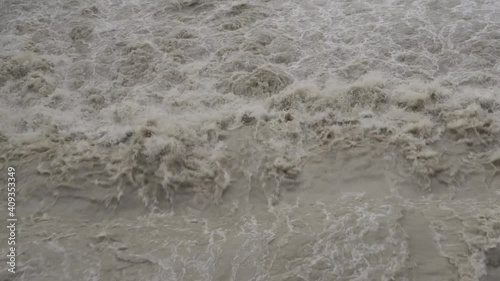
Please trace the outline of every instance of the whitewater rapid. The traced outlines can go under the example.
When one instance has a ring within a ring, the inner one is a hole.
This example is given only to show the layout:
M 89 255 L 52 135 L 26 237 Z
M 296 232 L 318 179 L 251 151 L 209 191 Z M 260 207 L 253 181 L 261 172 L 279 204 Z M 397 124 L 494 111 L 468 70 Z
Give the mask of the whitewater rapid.
M 18 224 L 17 274 L 1 271 L 1 280 L 185 280 L 284 280 L 500 281 L 500 2 L 491 0 L 409 0 L 341 1 L 260 0 L 256 1 L 200 0 L 13 1 L 0 1 L 0 180 L 7 182 L 7 167 L 16 167 Z M 7 231 L 4 227 L 0 240 L 2 270 L 7 264 Z M 1 200 L 0 209 L 7 209 L 7 200 Z

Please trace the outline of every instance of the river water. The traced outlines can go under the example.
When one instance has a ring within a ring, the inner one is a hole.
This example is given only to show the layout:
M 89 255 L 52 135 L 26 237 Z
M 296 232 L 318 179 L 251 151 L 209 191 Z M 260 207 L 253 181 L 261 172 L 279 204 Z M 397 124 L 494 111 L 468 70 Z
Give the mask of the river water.
M 16 275 L 3 270 L 0 280 L 148 280 L 237 280 L 307 281 L 312 280 L 500 281 L 500 2 L 492 0 L 312 0 L 260 0 L 252 1 L 206 0 L 179 0 L 27 1 L 2 0 L 0 4 L 0 168 L 16 167 L 18 231 Z M 3 269 L 7 260 L 7 231 L 0 237 Z M 0 207 L 7 210 L 7 200 L 1 200 Z M 6 171 L 0 177 L 6 183 Z

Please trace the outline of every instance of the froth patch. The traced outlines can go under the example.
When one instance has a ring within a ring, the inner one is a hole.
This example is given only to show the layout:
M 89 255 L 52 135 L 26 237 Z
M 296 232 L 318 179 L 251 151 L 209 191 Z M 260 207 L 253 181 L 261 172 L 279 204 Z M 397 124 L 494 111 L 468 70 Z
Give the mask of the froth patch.
M 153 62 L 155 49 L 148 43 L 141 43 L 128 46 L 123 53 L 124 59 L 120 62 L 119 66 L 118 71 L 120 75 L 115 82 L 124 86 L 132 86 L 140 82 L 144 79 L 149 79 L 153 78 L 147 75 L 150 71 L 150 66 Z
M 306 112 L 308 109 L 312 109 L 315 105 L 316 102 L 321 100 L 323 103 L 327 103 L 328 97 L 324 95 L 321 95 L 320 91 L 317 86 L 311 83 L 302 83 L 296 86 L 280 95 L 277 95 L 271 98 L 268 103 L 270 108 L 276 109 L 282 111 L 287 111 L 291 109 L 296 109 L 302 112 Z
M 69 80 L 68 87 L 72 90 L 76 90 L 83 86 L 86 82 L 92 80 L 90 79 L 94 72 L 94 66 L 91 62 L 85 61 L 80 61 L 82 62 L 77 62 L 72 65 L 69 70 L 68 76 L 70 77 Z
M 0 86 L 4 86 L 3 91 L 11 94 L 4 96 L 5 100 L 13 102 L 22 106 L 26 106 L 36 104 L 42 99 L 52 94 L 56 90 L 56 85 L 52 78 L 54 67 L 53 63 L 32 53 L 21 53 L 9 59 L 0 67 Z
M 259 98 L 271 96 L 278 93 L 293 82 L 293 79 L 283 71 L 271 66 L 263 66 L 265 67 L 260 67 L 249 73 L 237 73 L 230 78 L 229 89 L 236 95 L 248 97 L 255 97 Z
M 81 25 L 73 27 L 69 33 L 70 38 L 74 41 L 82 40 L 83 41 L 87 41 L 91 39 L 93 34 L 93 28 L 89 26 L 84 25 Z
M 167 3 L 167 7 L 171 9 L 178 10 L 193 8 L 204 3 L 207 1 L 199 0 L 168 0 Z
M 437 85 L 430 85 L 419 83 L 414 82 L 405 87 L 401 87 L 395 90 L 395 94 L 393 97 L 394 101 L 397 102 L 398 106 L 405 107 L 412 110 L 421 110 L 427 107 L 438 99 L 442 99 L 443 93 L 439 89 Z
M 41 73 L 39 72 L 32 72 L 28 77 L 27 81 L 26 82 L 26 86 L 29 92 L 33 92 L 38 94 L 44 97 L 46 97 L 53 93 L 56 87 L 55 86 L 52 82 Z
M 6 62 L 2 66 L 0 70 L 0 86 L 9 80 L 23 79 L 21 78 L 28 76 L 32 72 L 39 71 L 43 73 L 48 73 L 53 72 L 54 68 L 54 64 L 46 59 L 40 57 L 33 53 L 25 52 L 26 53 L 21 53 L 11 58 Z
M 206 56 L 208 52 L 207 48 L 203 46 L 200 42 L 196 40 L 195 35 L 186 31 L 186 33 L 179 33 L 175 34 L 171 38 L 161 39 L 156 40 L 159 47 L 161 51 L 167 53 L 171 59 L 175 62 L 182 63 L 192 62 L 201 59 Z M 180 36 L 186 36 L 184 37 L 178 37 Z
M 214 16 L 214 19 L 225 19 L 223 23 L 220 26 L 220 30 L 225 31 L 233 31 L 237 30 L 241 28 L 247 27 L 262 19 L 266 18 L 269 14 L 260 6 L 254 5 L 242 2 L 238 2 L 233 4 L 227 9 L 222 11 Z
M 130 101 L 126 101 L 119 104 L 113 105 L 103 110 L 103 115 L 108 117 L 108 119 L 112 120 L 118 124 L 129 124 L 133 123 L 135 119 L 141 111 L 145 110 L 137 104 Z
M 227 58 L 224 59 L 225 62 L 220 66 L 220 70 L 226 73 L 231 74 L 237 72 L 243 71 L 250 72 L 254 71 L 260 65 L 265 65 L 266 60 L 257 55 L 245 52 L 235 52 L 239 49 L 235 49 L 231 55 L 227 55 Z M 228 49 L 222 50 L 221 48 L 220 52 L 224 52 Z

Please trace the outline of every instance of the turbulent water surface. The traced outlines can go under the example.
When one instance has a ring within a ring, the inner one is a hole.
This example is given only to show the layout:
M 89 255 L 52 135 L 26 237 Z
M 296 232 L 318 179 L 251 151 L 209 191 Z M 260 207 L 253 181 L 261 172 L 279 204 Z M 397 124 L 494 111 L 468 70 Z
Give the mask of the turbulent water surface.
M 105 0 L 101 1 L 51 0 L 1 0 L 0 5 L 0 157 L 2 195 L 6 194 L 7 166 L 16 167 L 18 231 L 17 274 L 2 271 L 0 280 L 148 280 L 239 280 L 306 281 L 311 280 L 500 281 L 500 2 L 495 0 L 271 0 L 242 1 L 218 0 Z M 2 269 L 7 267 L 7 230 L 2 226 L 0 242 Z M 7 200 L 1 199 L 0 209 L 7 210 Z

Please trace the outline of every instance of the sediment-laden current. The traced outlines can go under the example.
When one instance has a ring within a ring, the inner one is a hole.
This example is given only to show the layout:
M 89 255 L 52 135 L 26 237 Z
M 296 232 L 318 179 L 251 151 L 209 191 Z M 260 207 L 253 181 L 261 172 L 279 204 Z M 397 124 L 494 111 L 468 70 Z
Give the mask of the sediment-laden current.
M 322 280 L 335 281 L 500 281 L 500 1 L 491 0 L 267 0 L 245 1 L 215 0 L 169 0 L 37 1 L 4 0 L 0 2 L 0 157 L 2 198 L 7 194 L 7 166 L 16 168 L 17 251 L 15 275 L 3 270 L 0 280 L 55 280 L 296 281 Z M 1 268 L 6 269 L 8 228 L 1 227 Z M 1 200 L 0 208 L 7 211 L 7 199 Z

